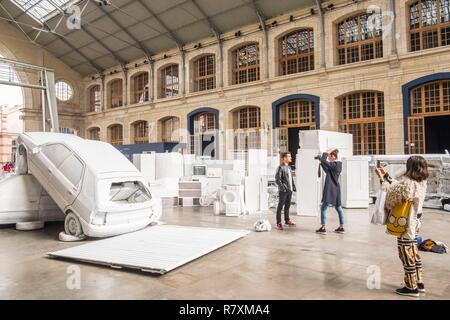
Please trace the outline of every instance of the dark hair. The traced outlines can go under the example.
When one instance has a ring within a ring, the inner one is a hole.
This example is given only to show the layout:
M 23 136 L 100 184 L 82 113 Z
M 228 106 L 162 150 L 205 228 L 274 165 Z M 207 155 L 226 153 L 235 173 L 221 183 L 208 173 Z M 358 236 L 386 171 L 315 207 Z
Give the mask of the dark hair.
M 291 153 L 289 152 L 283 152 L 281 153 L 280 154 L 280 159 L 284 159 L 285 158 L 289 155 L 291 155 Z
M 337 159 L 338 159 L 339 151 L 338 149 L 335 149 L 331 151 L 330 154 L 332 155 Z
M 428 179 L 429 175 L 428 170 L 428 166 L 426 161 L 424 157 L 420 156 L 411 156 L 407 161 L 406 167 L 407 167 L 405 175 L 407 177 L 418 182 L 420 182 Z

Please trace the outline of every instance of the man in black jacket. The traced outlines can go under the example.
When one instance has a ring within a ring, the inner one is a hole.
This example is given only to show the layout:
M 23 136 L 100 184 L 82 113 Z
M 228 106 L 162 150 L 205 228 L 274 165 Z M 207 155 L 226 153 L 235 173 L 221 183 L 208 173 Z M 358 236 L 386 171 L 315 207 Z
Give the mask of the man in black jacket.
M 334 206 L 338 214 L 340 225 L 335 231 L 336 233 L 345 234 L 344 225 L 344 214 L 341 202 L 341 193 L 339 179 L 342 169 L 342 163 L 338 160 L 339 149 L 335 149 L 322 154 L 320 161 L 320 165 L 326 174 L 326 178 L 323 193 L 321 209 L 321 228 L 315 231 L 320 234 L 326 234 L 325 224 L 326 226 L 326 214 L 327 210 L 330 205 Z
M 296 188 L 294 180 L 291 169 L 289 165 L 292 160 L 291 154 L 287 152 L 281 153 L 280 160 L 281 163 L 277 170 L 275 177 L 276 183 L 279 189 L 279 202 L 277 208 L 277 212 L 276 216 L 277 222 L 277 230 L 283 230 L 283 226 L 281 223 L 281 213 L 284 206 L 284 211 L 285 225 L 290 227 L 294 227 L 297 225 L 291 221 L 289 217 L 289 211 L 291 203 L 292 197 L 293 192 L 296 191 Z

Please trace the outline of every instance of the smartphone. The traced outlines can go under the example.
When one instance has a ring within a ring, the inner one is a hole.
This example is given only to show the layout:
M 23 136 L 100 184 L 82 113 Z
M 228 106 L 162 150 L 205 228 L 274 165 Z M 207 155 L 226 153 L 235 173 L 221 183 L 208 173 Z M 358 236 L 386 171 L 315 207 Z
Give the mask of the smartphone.
M 379 160 L 377 160 L 376 166 L 377 168 L 381 168 L 381 161 Z

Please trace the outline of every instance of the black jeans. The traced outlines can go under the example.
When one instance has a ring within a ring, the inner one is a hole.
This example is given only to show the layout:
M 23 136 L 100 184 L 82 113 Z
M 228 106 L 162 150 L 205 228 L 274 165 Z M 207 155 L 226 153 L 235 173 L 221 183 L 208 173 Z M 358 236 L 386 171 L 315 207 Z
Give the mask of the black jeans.
M 280 190 L 279 195 L 279 202 L 277 208 L 277 212 L 276 216 L 277 224 L 282 222 L 281 221 L 281 213 L 284 206 L 284 218 L 286 223 L 290 220 L 289 215 L 289 211 L 293 192 L 292 191 L 282 192 Z

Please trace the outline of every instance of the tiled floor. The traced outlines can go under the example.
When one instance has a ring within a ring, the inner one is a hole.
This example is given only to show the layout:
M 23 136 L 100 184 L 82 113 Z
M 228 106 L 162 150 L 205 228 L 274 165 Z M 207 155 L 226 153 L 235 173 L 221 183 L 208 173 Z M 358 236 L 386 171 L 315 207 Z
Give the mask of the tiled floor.
M 144 273 L 50 259 L 45 257 L 47 252 L 77 245 L 73 243 L 61 243 L 57 239 L 63 225 L 59 223 L 49 225 L 42 231 L 22 232 L 9 228 L 0 228 L 0 299 L 50 299 L 54 298 L 69 299 L 412 299 L 393 295 L 393 290 L 402 284 L 402 267 L 397 255 L 395 238 L 384 234 L 384 228 L 369 224 L 368 210 L 346 210 L 347 235 L 340 235 L 330 232 L 326 236 L 316 235 L 314 231 L 318 225 L 318 218 L 292 218 L 298 223 L 298 227 L 281 232 L 276 230 L 266 233 L 253 232 L 246 237 L 162 276 L 154 276 Z M 237 218 L 219 217 L 212 215 L 211 210 L 203 208 L 166 209 L 163 219 L 170 224 L 231 228 L 243 228 L 250 229 L 259 216 L 244 216 Z M 420 299 L 450 299 L 450 254 L 422 253 L 428 293 Z M 450 243 L 450 213 L 426 209 L 421 236 Z M 81 289 L 68 289 L 72 280 L 70 272 L 73 265 L 78 266 L 80 271 Z M 328 230 L 333 230 L 337 223 L 336 213 L 330 209 Z M 372 279 L 380 279 L 380 289 L 369 290 L 367 283 Z M 273 214 L 267 214 L 268 218 L 273 222 Z

